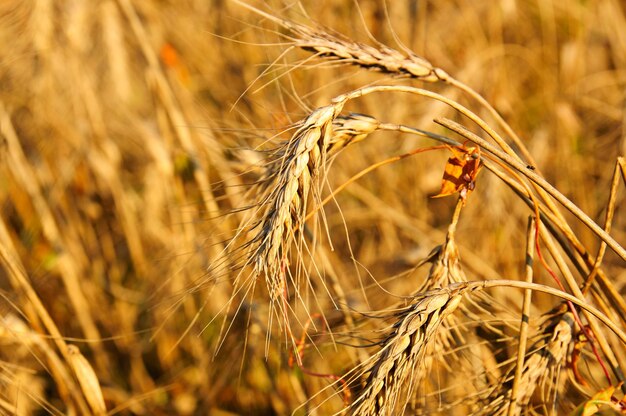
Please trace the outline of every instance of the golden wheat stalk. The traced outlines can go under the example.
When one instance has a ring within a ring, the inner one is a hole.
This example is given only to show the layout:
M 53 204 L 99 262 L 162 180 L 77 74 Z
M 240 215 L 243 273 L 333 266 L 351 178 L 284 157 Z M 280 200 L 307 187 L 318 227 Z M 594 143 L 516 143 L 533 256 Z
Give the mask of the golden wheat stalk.
M 294 338 L 289 329 L 287 313 L 289 288 L 294 287 L 297 297 L 301 299 L 301 288 L 291 274 L 290 261 L 290 250 L 295 249 L 299 252 L 293 258 L 302 263 L 305 243 L 302 231 L 305 223 L 325 204 L 320 202 L 321 184 L 328 160 L 349 145 L 360 141 L 379 128 L 380 122 L 372 117 L 359 113 L 340 114 L 345 101 L 335 99 L 334 104 L 316 109 L 308 117 L 296 124 L 296 130 L 290 137 L 268 153 L 258 185 L 251 190 L 255 196 L 257 211 L 253 214 L 257 219 L 244 218 L 232 241 L 244 235 L 253 234 L 243 245 L 233 250 L 246 250 L 244 267 L 252 266 L 252 280 L 246 281 L 253 286 L 259 276 L 265 279 L 272 312 L 280 310 L 279 321 L 286 325 L 288 338 Z M 341 302 L 346 303 L 338 282 L 333 276 L 335 294 Z M 243 291 L 239 274 L 234 282 L 235 292 Z M 314 200 L 314 210 L 310 208 Z M 306 279 L 312 278 L 306 274 Z
M 256 274 L 265 276 L 268 280 L 269 293 L 273 300 L 279 299 L 285 287 L 284 276 L 289 248 L 307 218 L 307 206 L 311 195 L 319 197 L 319 187 L 317 181 L 324 172 L 328 156 L 334 156 L 349 145 L 360 141 L 379 128 L 380 122 L 372 116 L 355 113 L 339 115 L 344 102 L 338 102 L 333 105 L 318 108 L 299 124 L 292 137 L 278 146 L 267 159 L 258 199 L 266 207 L 259 222 L 252 227 L 257 231 L 251 241 L 253 249 L 251 258 Z

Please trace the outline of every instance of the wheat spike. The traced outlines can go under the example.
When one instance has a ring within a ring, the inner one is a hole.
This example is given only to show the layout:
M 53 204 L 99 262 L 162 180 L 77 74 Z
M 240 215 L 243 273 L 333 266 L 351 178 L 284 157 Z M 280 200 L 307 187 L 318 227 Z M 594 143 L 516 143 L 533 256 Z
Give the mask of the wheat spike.
M 461 294 L 451 294 L 443 291 L 422 298 L 399 315 L 393 331 L 385 340 L 382 348 L 369 363 L 367 370 L 369 375 L 361 392 L 350 408 L 351 414 L 360 416 L 401 414 L 407 403 L 412 392 L 425 375 L 425 368 L 422 364 L 432 345 L 441 324 L 445 318 L 455 311 L 461 300 Z
M 289 248 L 295 237 L 298 230 L 302 227 L 306 213 L 308 199 L 326 160 L 326 150 L 331 142 L 333 122 L 340 108 L 334 105 L 319 108 L 311 113 L 300 125 L 292 137 L 274 152 L 268 163 L 266 177 L 272 180 L 263 184 L 265 192 L 261 199 L 267 207 L 259 224 L 257 233 L 252 240 L 254 244 L 252 259 L 256 274 L 265 277 L 272 302 L 278 301 L 285 289 L 285 270 Z
M 520 389 L 515 406 L 514 415 L 520 415 L 527 409 L 535 392 L 540 386 L 548 384 L 550 376 L 558 373 L 561 367 L 565 362 L 568 350 L 574 334 L 574 318 L 571 312 L 566 312 L 551 317 L 546 321 L 541 339 L 530 349 L 534 352 L 529 355 L 525 361 L 519 385 Z M 510 403 L 510 391 L 508 383 L 503 381 L 497 385 L 497 390 L 492 393 L 487 400 L 488 405 L 476 414 L 483 415 L 503 415 L 507 413 Z
M 351 144 L 361 141 L 378 128 L 381 122 L 370 116 L 356 113 L 339 115 L 343 102 L 319 108 L 302 121 L 291 138 L 280 145 L 271 153 L 266 166 L 260 199 L 266 207 L 260 222 L 252 228 L 258 229 L 252 240 L 253 245 L 252 260 L 256 275 L 261 275 L 266 278 L 270 296 L 273 302 L 279 300 L 285 288 L 285 269 L 290 245 L 303 225 L 310 197 L 319 195 L 318 179 L 324 171 L 328 156 L 334 155 Z
M 451 79 L 445 71 L 432 65 L 429 61 L 407 50 L 403 53 L 381 44 L 376 47 L 354 41 L 337 33 L 330 34 L 328 30 L 314 28 L 272 15 L 240 1 L 236 0 L 242 6 L 276 23 L 289 31 L 292 35 L 290 39 L 295 47 L 314 52 L 318 56 L 330 60 L 354 65 L 391 74 L 402 75 L 429 82 L 447 81 Z
M 328 60 L 349 64 L 390 74 L 405 76 L 428 82 L 448 81 L 449 76 L 445 71 L 432 65 L 429 61 L 409 51 L 403 53 L 383 45 L 376 47 L 353 41 L 337 33 L 332 34 L 327 31 L 319 30 L 290 22 L 286 24 L 294 36 L 293 42 L 296 47 L 313 52 L 318 56 Z

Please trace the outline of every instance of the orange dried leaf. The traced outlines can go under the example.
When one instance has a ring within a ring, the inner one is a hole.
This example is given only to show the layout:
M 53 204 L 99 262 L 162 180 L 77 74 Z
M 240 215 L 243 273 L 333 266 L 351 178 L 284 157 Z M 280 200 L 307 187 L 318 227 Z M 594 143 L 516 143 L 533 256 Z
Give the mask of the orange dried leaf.
M 465 201 L 468 196 L 475 187 L 475 180 L 478 173 L 482 167 L 479 156 L 479 149 L 474 147 L 467 148 L 446 146 L 453 154 L 447 161 L 444 172 L 441 189 L 438 194 L 433 196 L 433 198 L 448 196 L 457 192 L 461 192 L 461 198 Z

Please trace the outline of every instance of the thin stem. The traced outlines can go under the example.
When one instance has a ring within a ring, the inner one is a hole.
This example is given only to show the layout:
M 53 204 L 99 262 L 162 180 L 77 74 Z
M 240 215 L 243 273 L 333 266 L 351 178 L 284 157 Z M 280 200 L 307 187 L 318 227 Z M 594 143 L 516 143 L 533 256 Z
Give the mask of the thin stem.
M 464 201 L 462 197 L 459 196 L 455 208 L 451 222 L 448 228 L 447 238 L 449 240 L 453 238 L 455 233 L 462 209 L 464 205 Z
M 619 183 L 620 164 L 619 159 L 616 163 L 610 189 L 609 198 L 607 205 L 607 210 L 605 218 L 604 230 L 609 233 L 611 229 L 612 220 L 614 215 L 617 192 L 617 188 Z M 594 282 L 606 251 L 606 243 L 602 242 L 599 249 L 594 263 L 592 269 L 585 280 L 582 289 L 582 293 L 586 294 L 589 289 Z
M 520 323 L 519 340 L 517 356 L 517 361 L 511 394 L 511 400 L 508 411 L 508 416 L 514 416 L 517 405 L 517 396 L 522 375 L 524 364 L 528 335 L 528 326 L 531 302 L 532 298 L 532 293 L 530 289 L 525 289 L 522 310 L 522 318 Z M 526 277 L 525 281 L 532 284 L 533 278 L 533 263 L 536 232 L 535 222 L 532 217 L 529 217 L 527 231 L 526 258 Z

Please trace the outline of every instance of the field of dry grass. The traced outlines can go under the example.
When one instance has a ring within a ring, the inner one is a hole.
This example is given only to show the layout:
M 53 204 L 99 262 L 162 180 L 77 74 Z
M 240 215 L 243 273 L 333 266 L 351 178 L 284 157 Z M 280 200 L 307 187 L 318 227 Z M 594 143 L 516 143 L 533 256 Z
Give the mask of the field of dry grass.
M 626 361 L 626 209 L 626 5 L 618 0 L 263 1 L 209 0 L 103 0 L 92 3 L 68 0 L 7 0 L 0 3 L 0 414 L 139 415 L 395 415 L 399 414 L 478 415 L 624 415 L 624 370 Z

